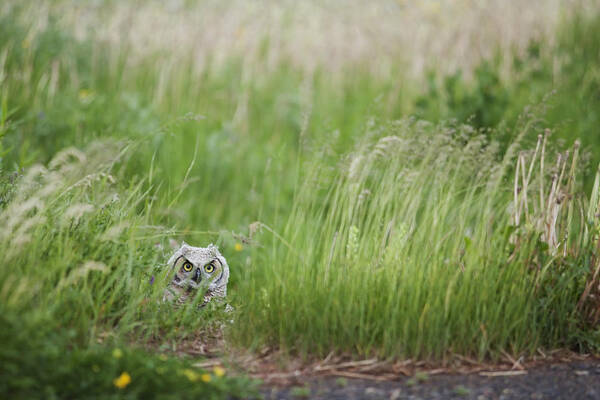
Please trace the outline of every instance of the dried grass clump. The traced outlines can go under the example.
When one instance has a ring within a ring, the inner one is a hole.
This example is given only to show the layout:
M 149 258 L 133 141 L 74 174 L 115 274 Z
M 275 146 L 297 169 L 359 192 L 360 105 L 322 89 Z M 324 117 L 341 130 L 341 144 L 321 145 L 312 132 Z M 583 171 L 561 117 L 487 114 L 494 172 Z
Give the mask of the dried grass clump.
M 598 213 L 600 197 L 600 168 L 596 174 L 594 187 L 589 200 L 584 197 L 579 178 L 582 167 L 580 152 L 580 144 L 577 140 L 572 148 L 556 155 L 554 160 L 549 159 L 547 148 L 549 132 L 547 129 L 543 135 L 539 135 L 535 150 L 529 153 L 523 152 L 519 153 L 515 164 L 512 211 L 512 224 L 516 228 L 511 238 L 516 247 L 511 257 L 515 256 L 524 238 L 539 237 L 539 250 L 551 256 L 551 263 L 560 268 L 571 259 L 580 264 L 589 255 L 589 267 L 585 277 L 586 283 L 577 303 L 577 310 L 590 325 L 597 326 L 600 322 L 600 260 L 597 255 L 600 248 L 600 219 Z M 526 265 L 532 265 L 540 272 L 545 266 L 540 264 L 540 257 L 527 260 Z

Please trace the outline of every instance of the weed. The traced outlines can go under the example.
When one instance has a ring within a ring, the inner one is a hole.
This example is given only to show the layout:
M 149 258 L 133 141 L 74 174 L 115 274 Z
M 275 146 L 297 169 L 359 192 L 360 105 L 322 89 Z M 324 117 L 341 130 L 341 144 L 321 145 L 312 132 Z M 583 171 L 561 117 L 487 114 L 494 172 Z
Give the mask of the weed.
M 309 398 L 311 393 L 310 387 L 308 386 L 294 386 L 290 391 L 291 396 L 298 398 Z
M 471 391 L 467 388 L 461 385 L 458 385 L 454 387 L 453 391 L 456 395 L 461 396 L 467 396 L 469 395 Z

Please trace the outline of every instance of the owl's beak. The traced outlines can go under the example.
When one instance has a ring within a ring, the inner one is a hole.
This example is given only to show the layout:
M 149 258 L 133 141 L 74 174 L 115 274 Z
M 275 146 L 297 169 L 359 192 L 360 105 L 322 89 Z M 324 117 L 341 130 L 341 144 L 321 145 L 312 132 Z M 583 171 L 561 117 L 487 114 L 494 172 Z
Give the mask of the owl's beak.
M 197 268 L 192 279 L 194 282 L 199 283 L 201 280 L 201 275 L 200 270 L 201 269 Z

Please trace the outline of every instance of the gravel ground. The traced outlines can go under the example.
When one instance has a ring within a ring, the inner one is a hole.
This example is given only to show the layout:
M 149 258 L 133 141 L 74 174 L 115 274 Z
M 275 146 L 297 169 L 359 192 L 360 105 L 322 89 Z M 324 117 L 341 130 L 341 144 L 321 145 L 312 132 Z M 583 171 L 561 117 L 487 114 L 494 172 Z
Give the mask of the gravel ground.
M 582 361 L 541 366 L 528 370 L 526 374 L 514 376 L 483 376 L 479 374 L 458 375 L 444 374 L 429 376 L 423 374 L 410 378 L 403 378 L 397 381 L 378 382 L 369 380 L 347 379 L 332 377 L 315 378 L 307 381 L 304 386 L 280 387 L 265 387 L 262 392 L 265 399 L 389 399 L 397 400 L 404 399 L 416 400 L 421 399 L 543 399 L 600 399 L 600 360 Z

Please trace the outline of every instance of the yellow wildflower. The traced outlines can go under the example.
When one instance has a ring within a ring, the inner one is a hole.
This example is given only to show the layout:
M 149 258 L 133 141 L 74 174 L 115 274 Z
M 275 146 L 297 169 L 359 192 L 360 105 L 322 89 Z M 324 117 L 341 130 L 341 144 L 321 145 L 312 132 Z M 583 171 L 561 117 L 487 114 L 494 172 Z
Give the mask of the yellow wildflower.
M 211 380 L 211 375 L 206 373 L 201 375 L 201 380 L 206 383 L 210 382 Z
M 192 382 L 194 382 L 198 380 L 199 378 L 198 374 L 194 371 L 190 369 L 186 369 L 182 371 L 183 375 L 184 375 Z
M 213 369 L 214 375 L 218 377 L 223 377 L 225 374 L 225 369 L 219 366 L 215 366 Z
M 243 250 L 243 248 L 242 244 L 238 242 L 239 243 L 235 243 L 234 248 L 235 251 L 239 252 Z
M 78 93 L 79 100 L 85 103 L 86 103 L 90 102 L 93 99 L 94 93 L 92 90 L 87 89 L 83 88 L 84 89 L 80 89 Z
M 131 383 L 131 377 L 127 372 L 123 372 L 119 377 L 113 380 L 114 385 L 118 388 L 121 389 L 125 388 L 127 386 Z
M 113 350 L 112 355 L 114 358 L 118 359 L 122 357 L 123 355 L 123 351 L 117 348 Z

